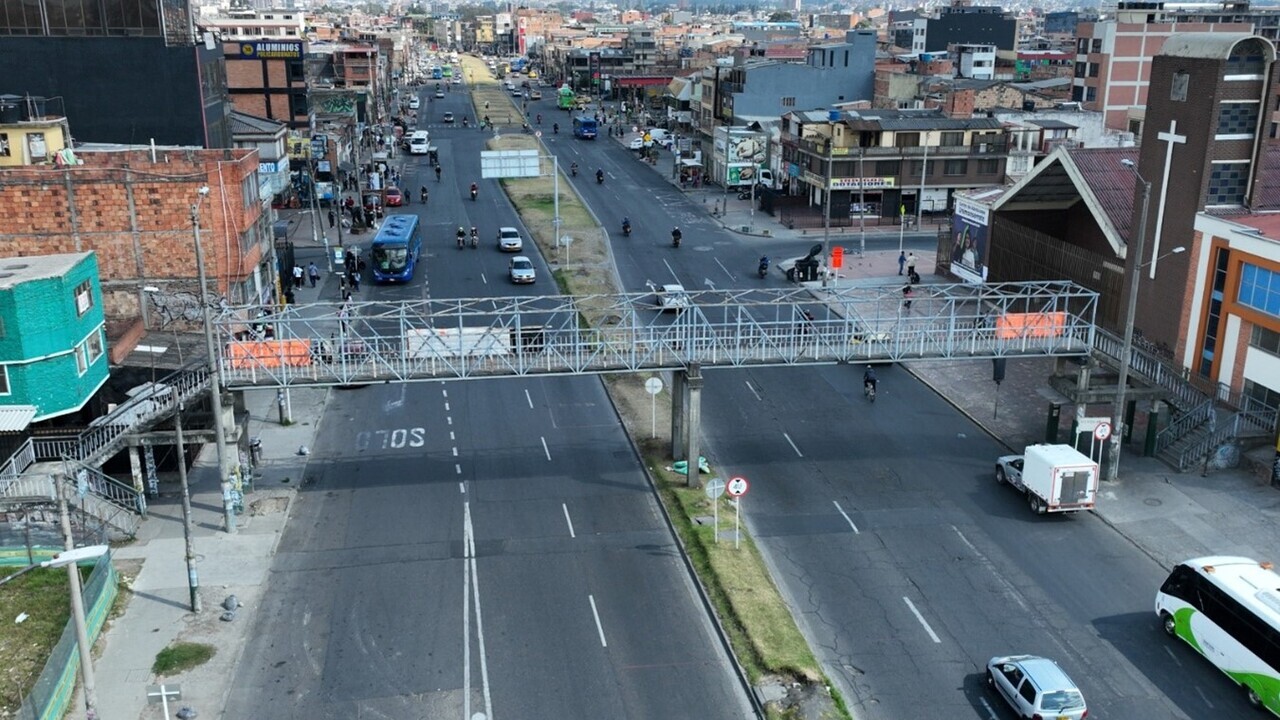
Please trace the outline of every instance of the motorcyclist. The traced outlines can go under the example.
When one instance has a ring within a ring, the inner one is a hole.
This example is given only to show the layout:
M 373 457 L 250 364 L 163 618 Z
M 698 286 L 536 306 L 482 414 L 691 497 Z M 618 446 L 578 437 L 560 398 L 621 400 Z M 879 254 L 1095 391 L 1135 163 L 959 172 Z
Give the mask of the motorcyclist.
M 537 114 L 536 117 L 536 123 L 540 125 L 542 121 L 542 117 L 541 114 Z
M 759 261 L 758 272 L 762 278 L 766 275 L 770 265 L 770 260 L 768 256 L 762 256 Z
M 863 379 L 864 385 L 864 393 L 870 393 L 875 391 L 878 381 L 874 370 L 872 367 L 868 367 L 864 373 Z
M 604 174 L 602 169 L 598 169 L 596 175 L 597 182 L 601 185 L 604 181 Z
M 674 247 L 679 247 L 680 243 L 682 239 L 682 233 L 678 227 L 674 227 L 671 234 Z
M 426 204 L 428 201 L 429 196 L 428 189 L 424 186 L 420 186 L 420 199 L 421 203 Z
M 629 235 L 631 231 L 631 223 L 628 217 L 624 217 L 622 221 L 622 228 L 624 235 Z
M 476 200 L 478 193 L 478 183 L 473 182 L 470 187 L 470 192 L 472 200 Z
M 460 248 L 464 247 L 466 235 L 465 229 L 461 226 L 459 226 L 456 234 L 458 247 Z
M 558 134 L 558 123 L 554 123 L 553 126 L 553 134 Z
M 436 177 L 439 183 L 441 179 L 442 170 L 441 166 L 437 164 L 434 169 Z
M 478 248 L 478 230 L 476 226 L 472 226 L 470 230 L 470 240 L 472 248 Z
M 578 166 L 576 162 L 573 162 L 570 167 L 572 177 L 576 177 L 578 173 Z

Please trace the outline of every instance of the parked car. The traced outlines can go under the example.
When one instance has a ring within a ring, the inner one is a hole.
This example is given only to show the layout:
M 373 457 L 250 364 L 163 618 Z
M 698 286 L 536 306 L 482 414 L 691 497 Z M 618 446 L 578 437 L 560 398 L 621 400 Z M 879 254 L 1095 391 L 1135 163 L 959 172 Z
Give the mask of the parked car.
M 510 261 L 509 268 L 509 275 L 512 282 L 518 284 L 531 284 L 535 282 L 536 276 L 534 265 L 528 257 L 524 256 L 516 256 Z
M 993 657 L 987 664 L 987 682 L 1021 718 L 1052 718 L 1056 720 L 1082 720 L 1088 716 L 1088 710 L 1082 694 L 1075 684 L 1053 660 L 1029 655 Z
M 504 252 L 520 252 L 523 248 L 523 242 L 520 233 L 516 228 L 507 226 L 499 228 L 497 239 L 499 249 Z
M 415 110 L 420 108 L 420 100 L 417 96 L 413 96 L 409 102 L 409 108 Z
M 641 150 L 645 148 L 647 144 L 645 142 L 642 136 L 638 136 L 629 141 L 628 146 L 630 150 Z
M 404 197 L 400 189 L 396 187 L 387 187 L 385 194 L 387 207 L 398 207 L 403 205 Z

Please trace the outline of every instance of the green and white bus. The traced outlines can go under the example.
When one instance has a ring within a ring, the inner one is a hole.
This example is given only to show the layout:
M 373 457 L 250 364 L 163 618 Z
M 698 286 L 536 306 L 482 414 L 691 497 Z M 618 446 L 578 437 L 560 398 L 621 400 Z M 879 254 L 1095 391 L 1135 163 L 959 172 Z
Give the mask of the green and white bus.
M 1245 557 L 1213 556 L 1188 560 L 1175 567 L 1156 595 L 1155 610 L 1168 634 L 1183 639 L 1245 690 L 1249 702 L 1256 707 L 1264 707 L 1280 717 L 1280 576 L 1273 572 L 1271 563 L 1263 563 Z

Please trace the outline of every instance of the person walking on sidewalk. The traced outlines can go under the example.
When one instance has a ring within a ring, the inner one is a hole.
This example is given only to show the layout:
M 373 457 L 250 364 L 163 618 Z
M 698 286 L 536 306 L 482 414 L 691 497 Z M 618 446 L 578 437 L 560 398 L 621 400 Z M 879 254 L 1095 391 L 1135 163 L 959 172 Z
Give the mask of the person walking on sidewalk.
M 917 259 L 913 252 L 907 255 L 906 262 L 907 271 L 909 276 L 914 275 Z
M 333 229 L 335 225 L 336 217 L 334 211 L 330 209 L 327 214 L 329 228 Z
M 898 274 L 899 276 L 903 275 L 906 258 L 905 252 L 900 252 L 898 259 Z
M 358 268 L 350 272 L 350 278 L 351 288 L 353 292 L 358 292 L 360 284 L 360 274 Z
M 315 288 L 320 278 L 320 272 L 314 261 L 309 264 L 307 270 L 311 288 Z
M 295 264 L 292 273 L 295 287 L 301 288 L 304 283 L 304 271 L 301 265 Z

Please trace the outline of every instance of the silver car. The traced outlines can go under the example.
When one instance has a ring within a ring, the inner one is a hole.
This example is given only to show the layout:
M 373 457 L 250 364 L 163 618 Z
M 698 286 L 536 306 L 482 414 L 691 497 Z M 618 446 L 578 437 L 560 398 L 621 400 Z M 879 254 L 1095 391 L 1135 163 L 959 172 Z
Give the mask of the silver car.
M 660 287 L 656 294 L 657 306 L 660 311 L 674 310 L 678 310 L 689 307 L 690 303 L 690 299 L 688 294 L 681 284 L 665 284 Z
M 1089 714 L 1082 694 L 1075 684 L 1053 660 L 1029 655 L 993 657 L 987 664 L 987 682 L 1014 710 L 1020 718 L 1042 718 L 1046 720 L 1081 720 Z
M 501 227 L 498 232 L 498 246 L 501 251 L 506 252 L 520 252 L 523 248 L 523 242 L 519 231 L 513 227 Z
M 517 256 L 512 258 L 509 264 L 509 276 L 512 283 L 519 284 L 531 284 L 535 282 L 536 278 L 535 267 L 529 258 L 525 256 Z

